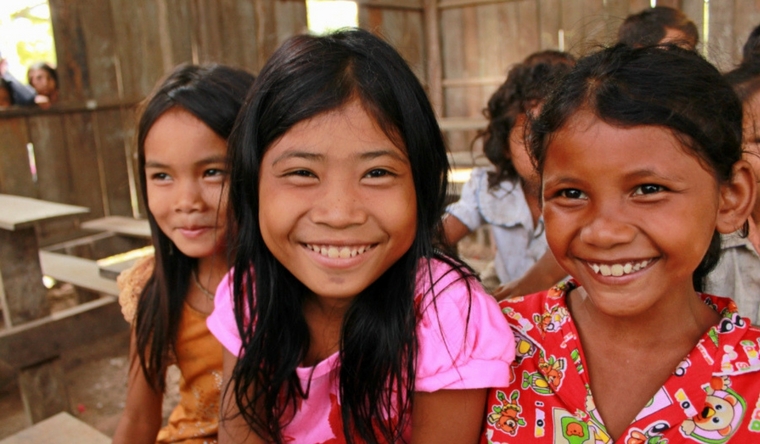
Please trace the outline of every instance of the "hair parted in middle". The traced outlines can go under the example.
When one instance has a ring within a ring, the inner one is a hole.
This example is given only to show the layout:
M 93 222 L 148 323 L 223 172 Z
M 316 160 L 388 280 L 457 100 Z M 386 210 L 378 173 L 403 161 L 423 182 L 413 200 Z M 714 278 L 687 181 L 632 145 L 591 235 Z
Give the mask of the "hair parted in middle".
M 357 101 L 392 141 L 408 156 L 416 194 L 416 236 L 410 249 L 377 280 L 355 297 L 344 317 L 341 331 L 339 388 L 344 433 L 348 442 L 401 442 L 403 428 L 409 424 L 417 351 L 414 291 L 418 265 L 423 258 L 439 258 L 465 274 L 465 266 L 441 253 L 441 224 L 447 188 L 448 161 L 442 135 L 423 87 L 403 59 L 390 45 L 364 30 L 346 30 L 325 36 L 298 35 L 289 39 L 275 52 L 263 68 L 237 120 L 229 146 L 231 169 L 228 222 L 235 249 L 232 280 L 237 325 L 243 343 L 230 388 L 242 416 L 257 434 L 275 442 L 283 442 L 282 429 L 291 419 L 298 400 L 307 397 L 295 372 L 309 349 L 310 333 L 301 307 L 308 290 L 271 254 L 262 237 L 259 222 L 259 174 L 262 160 L 269 147 L 298 123 Z M 391 424 L 389 412 L 398 413 L 398 422 Z

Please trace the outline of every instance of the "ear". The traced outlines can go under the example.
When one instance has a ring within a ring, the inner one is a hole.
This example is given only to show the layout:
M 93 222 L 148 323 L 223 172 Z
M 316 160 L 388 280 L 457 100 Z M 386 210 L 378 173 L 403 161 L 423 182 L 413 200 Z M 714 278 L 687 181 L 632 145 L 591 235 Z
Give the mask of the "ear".
M 727 234 L 739 230 L 748 219 L 754 207 L 756 198 L 756 180 L 752 169 L 749 163 L 745 160 L 740 160 L 735 163 L 733 167 L 733 174 L 729 183 L 721 185 L 720 190 L 720 202 L 718 211 L 716 228 L 720 233 Z

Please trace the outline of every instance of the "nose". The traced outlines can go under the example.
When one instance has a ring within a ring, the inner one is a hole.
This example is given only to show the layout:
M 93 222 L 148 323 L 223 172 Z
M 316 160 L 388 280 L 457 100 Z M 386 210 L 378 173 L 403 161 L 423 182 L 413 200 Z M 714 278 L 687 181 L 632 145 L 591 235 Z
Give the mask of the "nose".
M 177 183 L 175 188 L 176 192 L 174 199 L 174 206 L 175 212 L 184 213 L 190 213 L 200 211 L 203 209 L 204 202 L 202 194 L 202 187 L 196 181 L 186 180 Z
M 636 228 L 628 219 L 622 203 L 596 203 L 593 210 L 589 216 L 591 217 L 581 230 L 580 239 L 585 243 L 600 248 L 606 249 L 632 242 L 636 235 Z
M 365 202 L 357 185 L 348 180 L 329 179 L 324 181 L 313 203 L 311 214 L 312 222 L 334 228 L 343 228 L 363 224 L 367 219 Z

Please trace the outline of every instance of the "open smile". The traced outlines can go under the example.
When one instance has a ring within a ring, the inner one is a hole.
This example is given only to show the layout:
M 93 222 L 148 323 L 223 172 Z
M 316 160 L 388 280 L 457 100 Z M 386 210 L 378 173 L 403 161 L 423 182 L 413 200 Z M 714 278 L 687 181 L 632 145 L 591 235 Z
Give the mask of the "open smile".
M 587 265 L 592 269 L 595 274 L 601 275 L 607 277 L 609 276 L 618 277 L 638 272 L 647 268 L 656 261 L 656 257 L 644 260 L 636 261 L 628 261 L 616 263 L 597 263 L 586 261 Z
M 342 245 L 314 244 L 302 244 L 307 248 L 319 254 L 324 257 L 334 259 L 338 258 L 345 259 L 356 257 L 365 253 L 374 248 L 378 244 L 354 245 L 350 246 Z

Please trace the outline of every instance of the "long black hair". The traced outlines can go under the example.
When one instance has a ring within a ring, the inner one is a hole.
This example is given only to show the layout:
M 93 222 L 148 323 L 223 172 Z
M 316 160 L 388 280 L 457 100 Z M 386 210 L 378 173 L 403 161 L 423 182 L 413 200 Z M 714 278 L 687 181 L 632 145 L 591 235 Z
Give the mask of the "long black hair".
M 581 109 L 588 110 L 605 123 L 621 127 L 651 125 L 670 129 L 689 150 L 711 169 L 718 183 L 727 183 L 732 177 L 733 165 L 742 157 L 742 105 L 731 87 L 723 78 L 717 69 L 694 51 L 685 50 L 672 45 L 636 48 L 620 44 L 580 59 L 572 73 L 567 75 L 546 103 L 540 115 L 532 124 L 531 153 L 538 171 L 542 172 L 546 152 L 554 134 L 566 124 L 570 117 Z M 694 288 L 702 292 L 705 276 L 716 266 L 720 253 L 720 236 L 716 230 L 705 256 L 693 274 Z
M 266 150 L 295 124 L 358 100 L 388 136 L 406 152 L 410 162 L 416 194 L 416 235 L 411 248 L 376 281 L 354 298 L 344 318 L 341 331 L 339 384 L 343 430 L 348 443 L 358 439 L 367 442 L 401 442 L 403 429 L 409 425 L 417 353 L 416 314 L 414 303 L 415 278 L 421 258 L 438 258 L 460 269 L 460 264 L 440 253 L 441 223 L 446 195 L 448 162 L 441 132 L 422 86 L 402 58 L 389 44 L 363 30 L 347 30 L 326 36 L 295 36 L 284 43 L 272 56 L 262 70 L 237 121 L 229 145 L 230 179 L 228 231 L 236 244 L 233 281 L 236 319 L 243 346 L 232 375 L 234 398 L 243 418 L 258 435 L 275 442 L 283 442 L 283 429 L 292 419 L 299 399 L 307 398 L 295 371 L 309 350 L 310 334 L 301 306 L 308 290 L 273 256 L 260 235 L 258 171 Z M 397 422 L 389 420 L 398 413 Z
M 519 178 L 510 154 L 510 134 L 516 124 L 519 115 L 528 113 L 534 107 L 542 103 L 562 76 L 569 72 L 575 63 L 574 57 L 568 53 L 552 50 L 547 50 L 532 54 L 523 61 L 511 68 L 504 83 L 491 96 L 483 113 L 489 121 L 487 128 L 479 133 L 478 138 L 483 138 L 483 152 L 496 169 L 489 173 L 489 187 L 497 187 L 502 181 L 515 181 Z
M 241 70 L 219 65 L 206 66 L 180 65 L 164 79 L 144 104 L 138 128 L 138 153 L 139 175 L 143 201 L 148 209 L 147 180 L 145 172 L 145 141 L 150 130 L 158 119 L 171 109 L 181 108 L 196 117 L 222 138 L 226 140 L 230 134 L 243 100 L 254 79 L 253 75 Z M 145 286 L 138 303 L 135 322 L 136 348 L 142 370 L 147 380 L 155 390 L 163 391 L 165 384 L 164 376 L 176 341 L 182 308 L 189 285 L 189 277 L 197 260 L 182 253 L 159 227 L 152 213 L 148 210 L 147 216 L 151 229 L 153 245 L 155 249 L 155 267 L 151 277 Z

